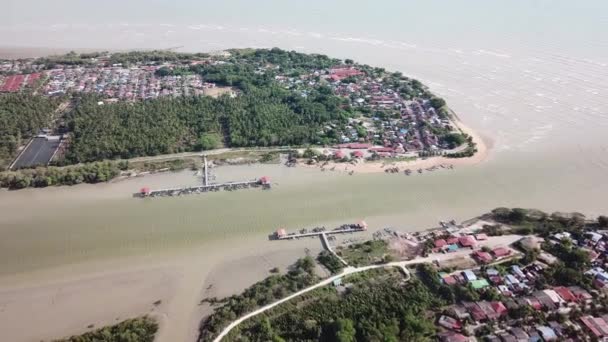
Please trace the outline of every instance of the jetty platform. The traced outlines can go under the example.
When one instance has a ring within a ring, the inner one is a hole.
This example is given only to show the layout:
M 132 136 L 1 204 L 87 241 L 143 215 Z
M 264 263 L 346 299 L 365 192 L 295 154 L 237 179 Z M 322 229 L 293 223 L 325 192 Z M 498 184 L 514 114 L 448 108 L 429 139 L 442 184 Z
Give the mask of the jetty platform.
M 323 247 L 337 258 L 344 266 L 348 266 L 348 263 L 334 251 L 327 237 L 328 235 L 349 233 L 362 232 L 367 230 L 367 224 L 363 221 L 355 224 L 345 224 L 333 230 L 327 230 L 323 227 L 314 228 L 312 232 L 310 232 L 303 230 L 299 233 L 293 233 L 287 234 L 283 228 L 277 230 L 270 238 L 276 240 L 289 240 L 307 237 L 315 237 L 319 236 L 321 239 Z
M 269 178 L 265 176 L 253 180 L 217 183 L 209 183 L 210 176 L 209 176 L 207 159 L 204 155 L 203 170 L 203 184 L 199 185 L 183 187 L 156 189 L 152 189 L 145 187 L 133 195 L 134 197 L 147 198 L 159 197 L 178 196 L 194 194 L 201 194 L 209 192 L 228 191 L 233 191 L 243 189 L 254 188 L 271 189 L 271 183 Z
M 152 197 L 183 196 L 181 195 L 200 194 L 209 192 L 228 191 L 233 191 L 242 189 L 255 188 L 261 187 L 263 189 L 270 189 L 271 185 L 264 176 L 263 178 L 248 181 L 217 183 L 216 184 L 174 188 L 158 189 L 152 189 L 145 187 L 140 190 L 140 192 L 134 194 L 134 196 L 143 198 Z
M 302 231 L 298 233 L 287 233 L 285 229 L 281 228 L 276 231 L 271 237 L 275 240 L 288 240 L 301 238 L 308 237 L 314 237 L 318 236 L 323 237 L 324 243 L 328 244 L 326 237 L 328 235 L 348 233 L 361 232 L 367 230 L 367 224 L 363 221 L 353 224 L 346 224 L 332 230 L 327 230 L 324 228 L 316 228 L 311 232 L 306 231 Z

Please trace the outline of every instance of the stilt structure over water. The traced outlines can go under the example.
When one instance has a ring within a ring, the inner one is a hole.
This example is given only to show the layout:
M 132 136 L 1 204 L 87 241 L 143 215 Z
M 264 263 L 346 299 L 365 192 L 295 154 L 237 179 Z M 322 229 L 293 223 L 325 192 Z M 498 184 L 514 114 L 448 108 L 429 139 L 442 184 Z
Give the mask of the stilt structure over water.
M 270 189 L 271 187 L 270 179 L 268 177 L 264 176 L 257 179 L 247 181 L 229 182 L 209 184 L 209 176 L 207 160 L 206 156 L 204 156 L 203 165 L 203 185 L 177 188 L 157 189 L 151 189 L 147 187 L 142 188 L 139 192 L 135 193 L 133 197 L 139 197 L 143 198 L 152 197 L 156 197 L 177 196 L 193 194 L 200 194 L 208 192 L 227 191 L 233 191 L 242 189 L 255 188 Z
M 204 162 L 203 168 L 204 168 L 203 180 L 204 186 L 208 186 L 208 179 L 209 175 L 208 170 L 207 157 L 205 156 L 207 155 L 203 156 Z
M 321 236 L 326 244 L 329 245 L 326 237 L 327 235 L 348 233 L 361 232 L 367 230 L 367 225 L 364 220 L 360 222 L 353 224 L 346 224 L 329 231 L 324 227 L 318 227 L 313 229 L 309 232 L 307 229 L 303 229 L 298 233 L 290 233 L 288 234 L 284 228 L 278 229 L 274 234 L 270 235 L 270 238 L 276 240 L 284 240 L 297 239 L 307 237 Z

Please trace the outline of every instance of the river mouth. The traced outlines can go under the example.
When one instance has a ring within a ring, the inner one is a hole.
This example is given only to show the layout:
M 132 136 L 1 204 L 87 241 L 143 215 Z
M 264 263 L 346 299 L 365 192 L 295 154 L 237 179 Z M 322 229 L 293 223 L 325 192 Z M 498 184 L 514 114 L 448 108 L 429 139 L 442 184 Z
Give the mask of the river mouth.
M 483 163 L 414 175 L 374 173 L 349 175 L 345 173 L 298 167 L 292 168 L 276 165 L 222 166 L 214 170 L 218 181 L 231 181 L 269 176 L 273 184 L 272 190 L 252 189 L 175 197 L 147 199 L 132 198 L 132 194 L 144 186 L 155 188 L 198 184 L 201 180 L 191 171 L 159 174 L 104 184 L 0 192 L 0 232 L 2 239 L 0 274 L 7 275 L 73 263 L 170 251 L 245 241 L 263 248 L 270 233 L 280 227 L 292 229 L 366 220 L 373 231 L 390 226 L 406 231 L 424 230 L 433 227 L 440 221 L 449 219 L 466 220 L 499 206 L 533 207 L 548 211 L 580 211 L 591 216 L 601 214 L 605 206 L 606 181 L 590 187 L 583 180 L 601 177 L 602 170 L 580 168 L 576 163 L 564 168 L 558 160 L 529 158 L 517 163 L 491 156 Z

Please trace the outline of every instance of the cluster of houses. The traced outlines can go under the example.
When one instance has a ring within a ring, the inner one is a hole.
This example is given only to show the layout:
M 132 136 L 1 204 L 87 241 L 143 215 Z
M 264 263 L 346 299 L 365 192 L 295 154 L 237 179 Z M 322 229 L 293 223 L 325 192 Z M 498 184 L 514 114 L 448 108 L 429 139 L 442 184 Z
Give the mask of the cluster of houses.
M 41 65 L 33 64 L 33 61 L 25 62 L 14 61 L 0 64 L 0 84 L 0 92 L 18 92 L 41 82 L 40 87 L 36 87 L 39 93 L 50 96 L 71 93 L 98 93 L 110 98 L 125 100 L 139 100 L 156 98 L 162 96 L 201 95 L 207 89 L 216 87 L 213 83 L 204 82 L 203 78 L 197 74 L 158 76 L 155 72 L 162 67 L 172 67 L 172 65 L 138 65 L 131 67 L 124 67 L 119 64 L 111 65 L 103 61 L 88 66 L 56 65 L 54 69 L 43 71 Z
M 371 113 L 368 117 L 358 120 L 350 120 L 349 124 L 341 127 L 337 125 L 328 125 L 325 130 L 337 131 L 339 141 L 342 145 L 364 143 L 376 145 L 381 151 L 367 151 L 371 153 L 375 152 L 382 157 L 396 156 L 410 152 L 417 152 L 422 150 L 439 151 L 449 148 L 442 141 L 440 135 L 453 130 L 452 124 L 448 119 L 440 117 L 428 99 L 419 98 L 405 99 L 394 86 L 383 78 L 376 78 L 350 65 L 344 65 L 322 70 L 314 70 L 310 73 L 294 77 L 283 75 L 276 76 L 275 79 L 289 89 L 298 89 L 304 97 L 323 80 L 328 84 L 336 95 L 348 100 L 350 107 Z M 367 135 L 362 136 L 355 125 L 363 125 Z
M 420 98 L 406 99 L 395 89 L 393 84 L 386 82 L 383 78 L 377 79 L 360 72 L 355 79 L 356 83 L 352 82 L 345 83 L 342 79 L 337 80 L 331 79 L 331 84 L 336 94 L 350 100 L 351 106 L 373 112 L 384 112 L 389 114 L 381 117 L 376 115 L 371 116 L 374 123 L 367 140 L 379 142 L 385 147 L 393 149 L 392 153 L 398 153 L 397 148 L 406 151 L 418 151 L 423 149 L 436 150 L 442 148 L 439 137 L 433 132 L 438 131 L 448 131 L 452 129 L 450 122 L 446 119 L 441 119 L 435 109 L 430 105 L 430 101 Z M 349 80 L 353 80 L 352 76 Z
M 447 330 L 441 337 L 441 341 L 470 341 L 465 335 L 474 335 L 475 331 L 490 322 L 494 323 L 490 334 L 485 337 L 485 341 L 502 341 L 506 342 L 531 341 L 554 341 L 566 339 L 568 326 L 588 333 L 600 338 L 608 335 L 594 325 L 607 326 L 603 318 L 587 316 L 582 317 L 579 323 L 572 321 L 566 323 L 550 322 L 546 325 L 540 325 L 522 326 L 518 320 L 510 317 L 509 313 L 526 306 L 535 311 L 542 311 L 546 313 L 555 313 L 568 314 L 573 308 L 589 305 L 593 300 L 593 296 L 589 292 L 578 286 L 562 287 L 555 287 L 536 291 L 534 283 L 545 266 L 540 263 L 534 263 L 523 268 L 513 264 L 506 272 L 501 273 L 495 268 L 488 268 L 484 271 L 476 271 L 468 270 L 454 274 L 440 274 L 441 281 L 447 285 L 452 286 L 460 285 L 469 286 L 476 290 L 493 287 L 502 295 L 501 300 L 489 301 L 465 302 L 451 306 L 438 320 L 438 324 Z M 597 335 L 596 330 L 602 333 Z
M 21 74 L 33 72 L 38 72 L 44 69 L 44 64 L 37 64 L 32 60 L 20 60 L 0 60 L 0 74 L 8 75 L 15 74 Z
M 606 271 L 606 257 L 608 254 L 608 231 L 586 231 L 580 238 L 576 239 L 568 232 L 556 233 L 549 237 L 548 242 L 552 244 L 560 243 L 566 240 L 570 241 L 574 248 L 579 248 L 587 253 L 592 267 L 583 273 L 592 279 L 592 285 L 598 290 L 608 294 L 608 271 Z M 546 258 L 545 263 L 552 263 L 558 260 L 554 257 L 548 259 L 548 253 L 544 252 L 540 254 Z
M 410 153 L 414 155 L 420 151 L 442 151 L 448 148 L 440 137 L 453 129 L 449 120 L 440 117 L 428 99 L 417 97 L 407 99 L 396 89 L 399 85 L 389 81 L 389 77 L 378 77 L 370 75 L 358 66 L 343 64 L 331 68 L 316 70 L 296 76 L 290 75 L 291 70 L 283 70 L 287 74 L 275 76 L 276 81 L 306 97 L 310 91 L 324 84 L 329 86 L 335 94 L 347 100 L 351 108 L 369 113 L 359 119 L 353 119 L 346 125 L 334 123 L 326 126 L 320 134 L 332 132 L 340 144 L 364 143 L 374 147 L 361 152 L 366 156 L 394 157 Z M 91 65 L 78 65 L 56 64 L 52 70 L 42 70 L 40 65 L 34 65 L 34 60 L 26 62 L 6 62 L 0 65 L 0 73 L 17 75 L 0 76 L 0 92 L 18 92 L 29 86 L 41 83 L 38 92 L 49 96 L 70 93 L 98 93 L 110 98 L 125 100 L 151 99 L 161 96 L 173 96 L 206 94 L 205 90 L 214 86 L 211 82 L 207 84 L 199 74 L 159 76 L 156 72 L 159 68 L 173 66 L 147 63 L 126 67 L 120 64 L 112 64 L 106 59 L 93 59 Z M 193 61 L 189 64 L 205 63 L 218 64 L 226 62 L 219 60 Z M 260 66 L 258 72 L 277 71 L 271 66 Z
M 593 316 L 587 311 L 596 304 L 598 296 L 605 296 L 608 292 L 608 274 L 605 270 L 603 257 L 608 252 L 606 243 L 605 232 L 594 232 L 588 231 L 576 240 L 567 232 L 554 234 L 545 240 L 549 243 L 560 243 L 565 240 L 570 240 L 574 248 L 581 248 L 587 252 L 592 262 L 592 269 L 580 271 L 592 279 L 593 288 L 585 289 L 579 286 L 547 286 L 537 282 L 547 265 L 557 261 L 556 257 L 542 251 L 536 261 L 524 267 L 514 264 L 507 267 L 487 265 L 510 255 L 512 250 L 501 247 L 486 251 L 474 250 L 471 256 L 483 267 L 454 273 L 439 273 L 440 281 L 447 286 L 465 286 L 477 291 L 486 291 L 492 288 L 500 295 L 500 300 L 491 301 L 463 302 L 450 307 L 442 313 L 437 322 L 443 330 L 438 336 L 441 341 L 476 341 L 472 337 L 482 326 L 486 329 L 482 340 L 496 342 L 553 341 L 571 341 L 572 331 L 583 340 L 601 340 L 608 339 L 608 314 L 600 314 L 595 310 Z M 487 238 L 482 234 L 434 239 L 434 251 L 450 252 L 463 248 L 471 248 L 480 240 Z M 525 319 L 511 314 L 525 307 L 529 308 L 527 312 L 541 312 L 547 317 L 554 317 L 554 320 L 537 321 L 537 323 L 526 323 Z M 533 236 L 528 236 L 518 242 L 524 250 L 540 249 L 543 239 Z M 580 314 L 570 315 L 575 310 Z M 557 320 L 558 315 L 565 319 Z
M 196 95 L 203 93 L 204 88 L 211 86 L 204 83 L 201 76 L 196 74 L 179 76 L 164 76 L 160 77 L 155 75 L 158 66 L 147 66 L 127 68 L 119 67 L 78 67 L 74 68 L 68 67 L 50 70 L 45 72 L 48 80 L 42 89 L 43 93 L 49 95 L 64 94 L 69 92 L 84 93 L 98 93 L 109 97 L 127 100 L 148 99 L 164 96 Z

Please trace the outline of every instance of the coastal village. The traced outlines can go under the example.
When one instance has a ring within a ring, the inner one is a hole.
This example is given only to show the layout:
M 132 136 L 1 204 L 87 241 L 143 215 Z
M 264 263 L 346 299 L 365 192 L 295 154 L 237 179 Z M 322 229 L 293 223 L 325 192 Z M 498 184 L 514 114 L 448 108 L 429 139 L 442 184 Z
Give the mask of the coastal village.
M 109 60 L 101 58 L 90 66 L 76 66 L 57 64 L 51 69 L 43 69 L 43 65 L 35 64 L 35 61 L 21 62 L 12 61 L 0 64 L 0 72 L 6 75 L 0 77 L 0 92 L 17 92 L 27 90 L 31 90 L 47 96 L 55 96 L 73 93 L 96 93 L 106 96 L 109 102 L 120 100 L 130 101 L 152 99 L 161 96 L 183 96 L 208 94 L 207 89 L 215 88 L 215 84 L 204 82 L 201 76 L 195 74 L 158 76 L 158 70 L 163 67 L 169 67 L 173 65 L 139 65 L 131 67 L 124 67 L 120 64 L 109 64 Z M 27 75 L 21 73 L 28 70 L 37 70 Z
M 448 342 L 485 341 L 498 342 L 551 341 L 597 341 L 608 338 L 608 274 L 607 270 L 608 231 L 590 227 L 574 234 L 567 231 L 553 233 L 544 238 L 536 235 L 520 235 L 511 226 L 483 217 L 460 224 L 453 222 L 441 222 L 440 228 L 414 233 L 402 233 L 392 228 L 376 231 L 373 235 L 374 241 L 380 241 L 387 246 L 383 253 L 371 255 L 365 264 L 384 264 L 388 259 L 414 270 L 427 262 L 435 272 L 417 275 L 422 278 L 432 276 L 439 286 L 447 286 L 463 293 L 464 299 L 434 314 L 438 340 Z M 323 245 L 346 266 L 353 247 L 371 245 L 362 238 L 349 238 L 339 242 L 334 238 L 327 241 L 326 233 L 349 234 L 367 231 L 367 223 L 362 222 L 329 230 L 324 227 L 290 233 L 280 228 L 273 236 L 280 240 L 296 239 L 313 236 L 321 236 Z M 548 285 L 545 273 L 563 261 L 565 250 L 571 255 L 576 255 L 588 262 L 587 268 L 579 270 L 583 282 L 576 285 Z M 337 277 L 332 283 L 339 293 L 349 290 L 348 278 Z M 568 214 L 559 216 L 563 220 L 573 220 L 575 216 Z
M 442 99 L 429 97 L 422 85 L 417 81 L 411 82 L 398 73 L 388 73 L 347 61 L 327 68 L 302 70 L 278 68 L 272 64 L 247 61 L 260 73 L 272 75 L 278 84 L 304 99 L 314 91 L 328 91 L 342 99 L 344 107 L 355 113 L 347 122 L 331 122 L 324 126 L 318 134 L 327 140 L 318 142 L 311 155 L 292 155 L 289 165 L 293 167 L 302 157 L 307 164 L 318 164 L 324 171 L 329 161 L 336 163 L 387 160 L 411 160 L 421 157 L 443 155 L 457 158 L 474 154 L 475 145 L 467 135 L 462 133 L 454 123 Z M 174 97 L 203 95 L 236 97 L 239 93 L 237 89 L 216 84 L 193 70 L 206 66 L 229 65 L 242 62 L 232 60 L 229 51 L 202 57 L 173 61 L 145 61 L 126 64 L 114 62 L 109 54 L 92 57 L 84 63 L 73 64 L 67 61 L 48 62 L 33 59 L 0 62 L 0 92 L 8 93 L 25 92 L 46 96 L 71 96 L 90 93 L 104 96 L 100 105 L 120 101 L 143 101 L 166 96 Z M 17 163 L 18 168 L 52 163 L 53 151 L 42 154 L 50 158 L 39 158 Z M 385 168 L 386 173 L 402 172 L 398 167 Z M 37 155 L 36 151 L 25 151 L 26 154 Z M 409 175 L 413 170 L 402 170 Z M 50 149 L 48 143 L 41 148 Z M 31 149 L 42 144 L 32 144 Z M 442 168 L 453 168 L 447 164 Z
M 288 89 L 298 89 L 303 96 L 307 96 L 307 88 L 316 86 L 320 82 L 327 82 L 335 94 L 340 96 L 347 101 L 348 105 L 366 112 L 374 112 L 382 115 L 365 116 L 349 120 L 349 124 L 343 127 L 331 125 L 325 127 L 326 132 L 330 131 L 337 136 L 340 144 L 334 147 L 341 149 L 346 149 L 369 152 L 365 154 L 353 152 L 355 158 L 370 155 L 374 153 L 381 157 L 387 157 L 425 150 L 436 151 L 449 148 L 446 144 L 442 143 L 437 133 L 451 131 L 455 129 L 446 115 L 440 116 L 429 100 L 424 100 L 417 98 L 407 100 L 393 87 L 382 78 L 376 78 L 363 72 L 352 66 L 343 66 L 321 71 L 316 70 L 307 75 L 302 75 L 297 78 L 281 76 L 277 76 L 277 80 Z

